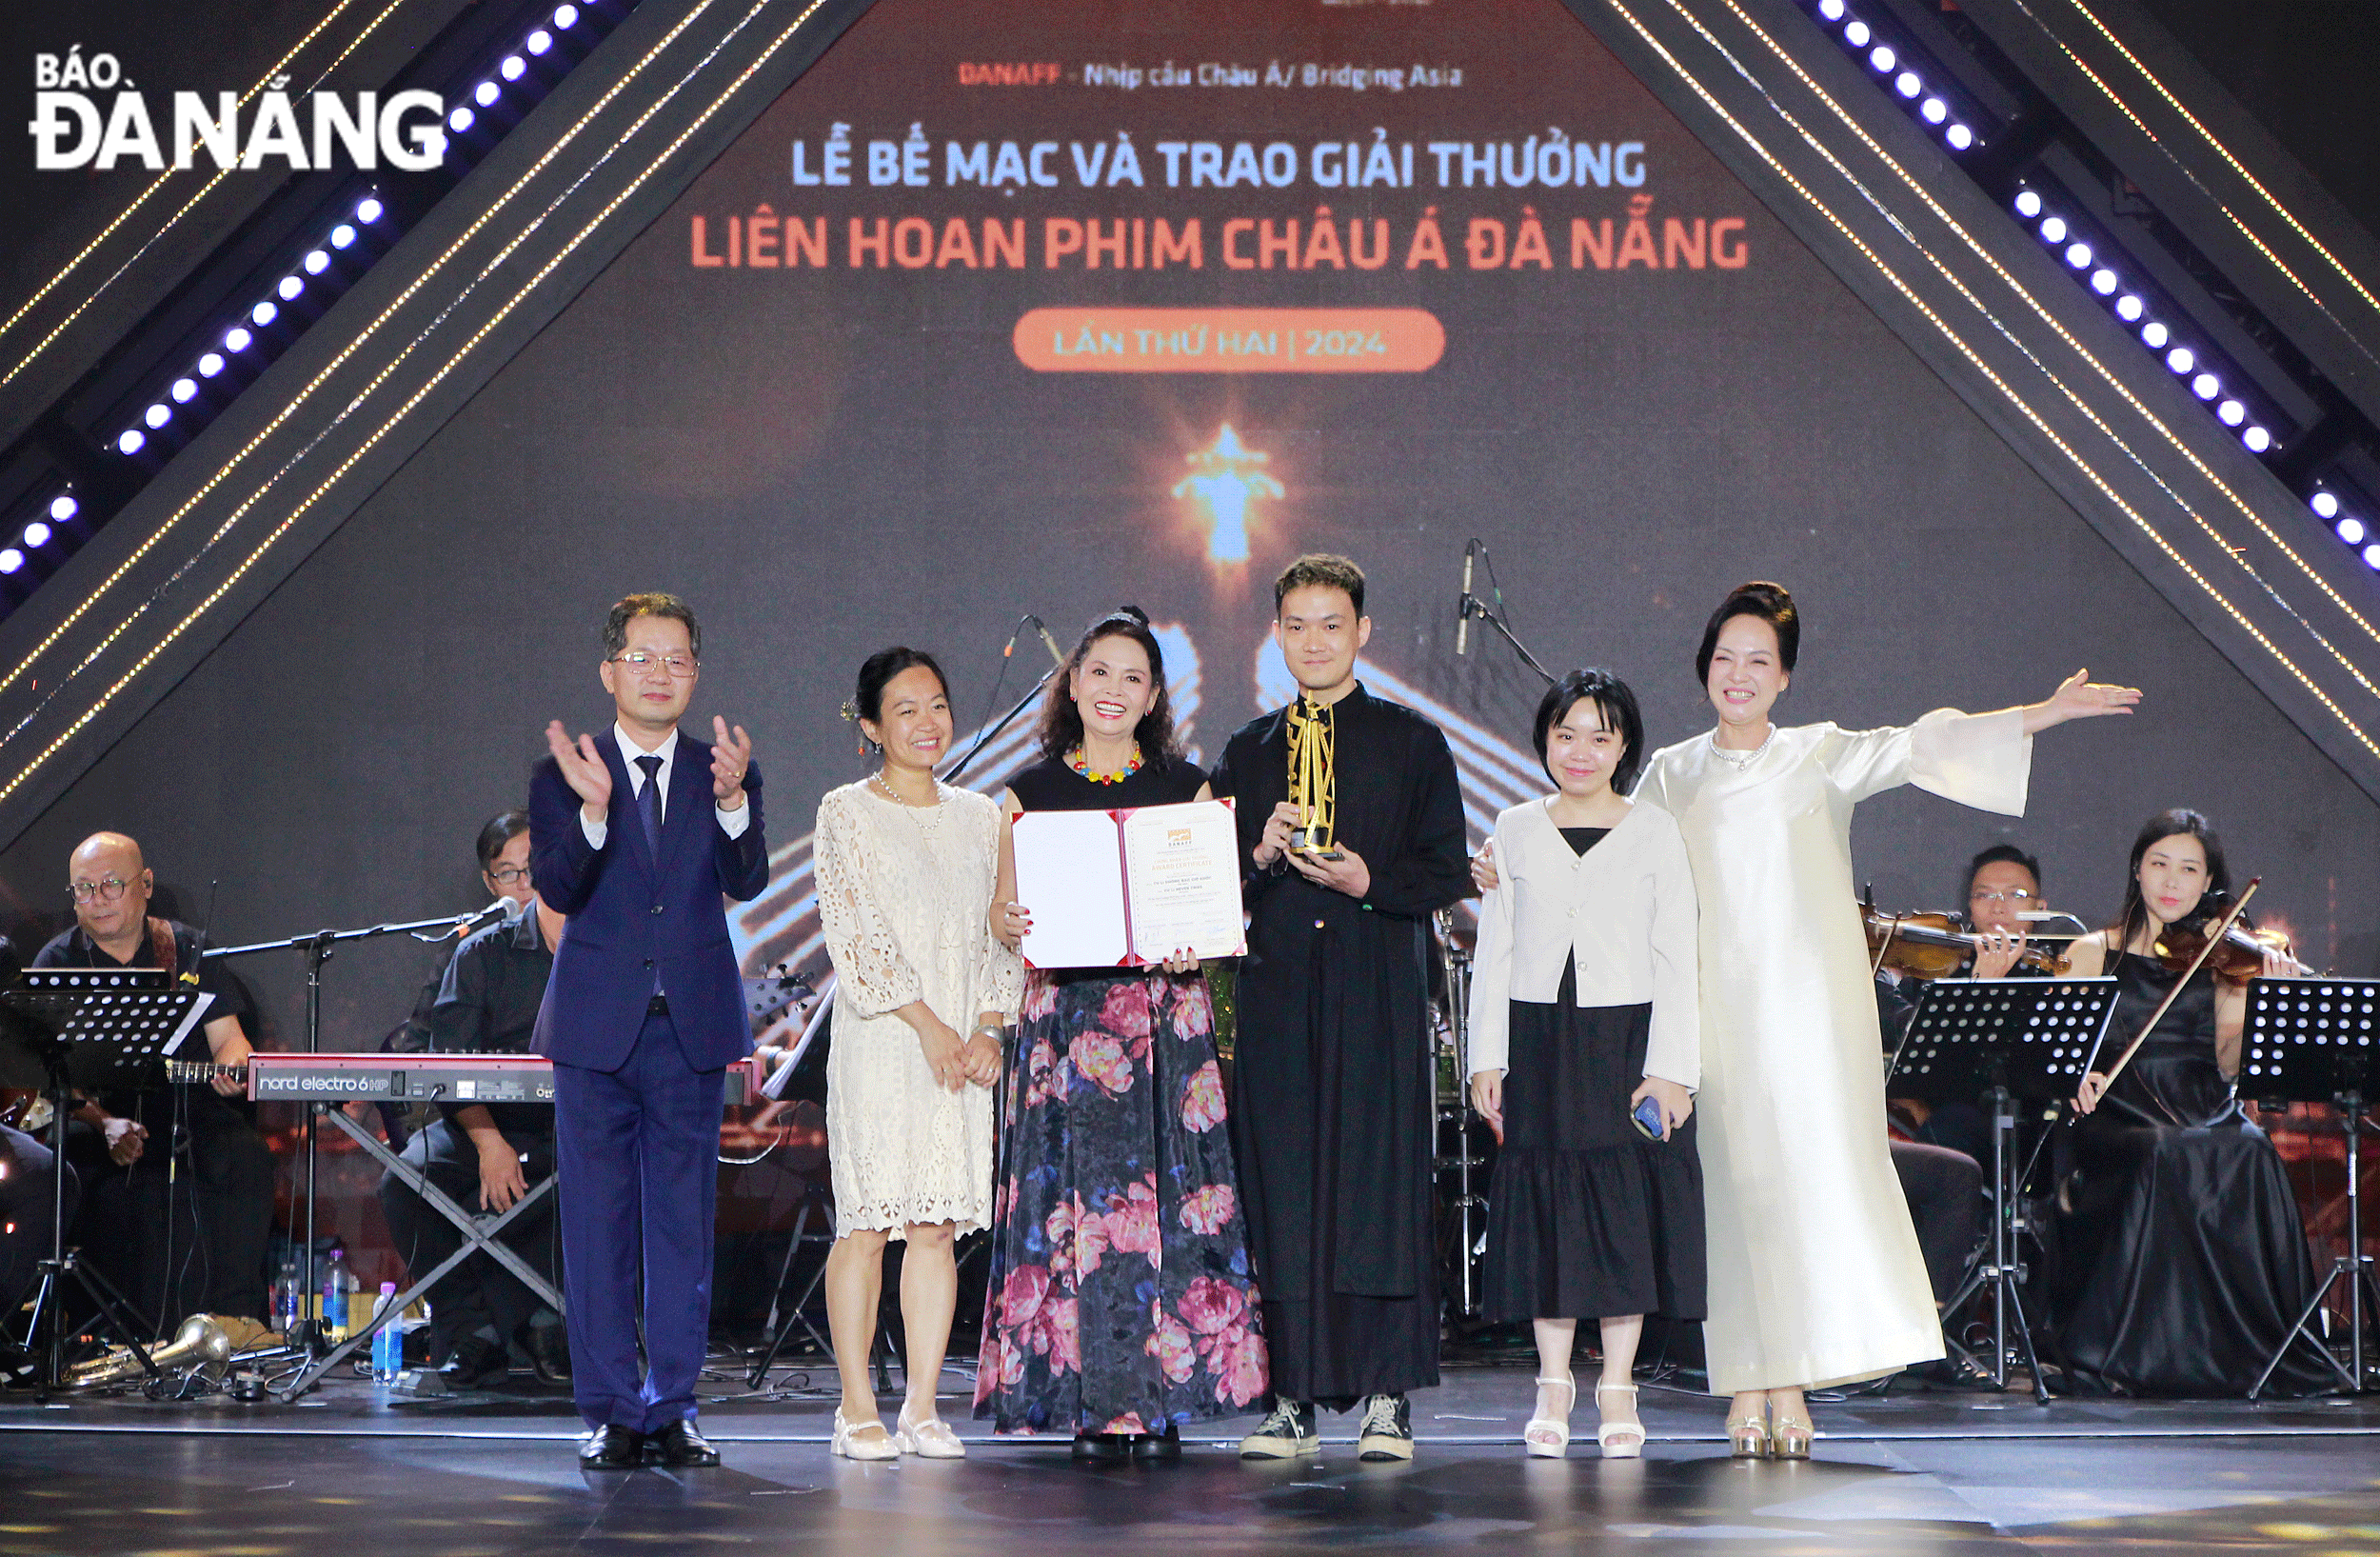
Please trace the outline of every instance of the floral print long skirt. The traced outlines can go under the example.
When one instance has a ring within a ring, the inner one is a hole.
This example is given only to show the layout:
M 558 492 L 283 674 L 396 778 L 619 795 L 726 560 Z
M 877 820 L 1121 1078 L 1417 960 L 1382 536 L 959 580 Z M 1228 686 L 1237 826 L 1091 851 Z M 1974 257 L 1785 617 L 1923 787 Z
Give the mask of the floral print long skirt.
M 1189 1421 L 1248 1412 L 1267 1391 L 1269 1372 L 1229 1143 L 1208 990 L 1201 975 L 1031 973 L 1003 1079 L 1003 1115 L 992 1227 L 992 1262 L 974 1413 L 1005 1433 L 1151 1433 Z

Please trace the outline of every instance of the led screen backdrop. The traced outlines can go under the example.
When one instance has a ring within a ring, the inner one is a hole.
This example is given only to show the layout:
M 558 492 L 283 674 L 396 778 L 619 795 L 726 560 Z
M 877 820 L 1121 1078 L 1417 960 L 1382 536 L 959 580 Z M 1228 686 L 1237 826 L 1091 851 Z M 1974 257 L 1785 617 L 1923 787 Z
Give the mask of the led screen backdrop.
M 2142 714 L 2057 731 L 2037 751 L 2032 814 L 2013 824 L 1903 792 L 1862 808 L 1857 858 L 1888 907 L 1944 907 L 1969 852 L 2005 836 L 2043 853 L 2053 900 L 2096 917 L 2113 908 L 2132 828 L 2165 805 L 2203 807 L 2319 964 L 2374 968 L 2373 808 L 1822 268 L 1557 3 L 952 6 L 883 0 L 6 857 L 25 932 L 59 917 L 67 849 L 102 825 L 138 833 L 183 914 L 237 942 L 471 906 L 470 836 L 486 815 L 519 800 L 546 719 L 600 725 L 596 629 L 616 595 L 661 587 L 689 597 L 707 629 L 697 720 L 724 712 L 755 733 L 779 880 L 741 927 L 753 961 L 818 956 L 805 845 L 818 794 L 864 771 L 838 709 L 865 652 L 907 641 L 945 658 L 965 729 L 1017 698 L 1048 660 L 1030 632 L 1001 657 L 1021 612 L 1044 616 L 1060 637 L 1124 600 L 1162 623 L 1180 707 L 1205 754 L 1285 687 L 1263 644 L 1272 572 L 1301 549 L 1345 550 L 1372 573 L 1371 682 L 1448 726 L 1477 825 L 1538 784 L 1524 738 L 1537 683 L 1484 628 L 1455 656 L 1454 606 L 1465 539 L 1483 539 L 1512 625 L 1548 665 L 1608 664 L 1636 685 L 1656 745 L 1706 728 L 1689 659 L 1709 606 L 1749 576 L 1790 584 L 1809 623 L 1787 716 L 1866 725 L 2037 698 L 2076 665 L 2148 689 Z M 367 1046 L 401 1018 L 437 955 L 400 938 L 345 951 L 326 973 L 326 1043 Z M 252 962 L 271 1042 L 295 1042 L 301 992 L 295 957 Z M 969 777 L 991 785 L 1021 757 L 1021 725 Z

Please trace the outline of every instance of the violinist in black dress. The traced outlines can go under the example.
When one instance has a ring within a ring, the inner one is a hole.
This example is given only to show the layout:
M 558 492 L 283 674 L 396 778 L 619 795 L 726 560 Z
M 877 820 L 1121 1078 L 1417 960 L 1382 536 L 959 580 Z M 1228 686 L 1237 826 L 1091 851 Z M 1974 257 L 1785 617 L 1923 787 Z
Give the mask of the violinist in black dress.
M 2120 1073 L 2108 1074 L 2182 976 L 2157 955 L 2169 927 L 2189 927 L 2229 886 L 2221 845 L 2204 816 L 2178 808 L 2153 816 L 2133 844 L 2124 911 L 2115 926 L 2073 943 L 2071 974 L 2117 979 L 2117 1008 L 2096 1068 L 2086 1077 L 2074 1104 L 2082 1116 L 2060 1188 L 2062 1268 L 2056 1287 L 2062 1347 L 2077 1388 L 2135 1395 L 2245 1396 L 2288 1335 L 2312 1291 L 2313 1272 L 2293 1194 L 2278 1154 L 2234 1096 L 2246 1009 L 2245 992 L 2203 968 L 2192 975 Z M 2299 1341 L 2284 1357 L 2267 1389 L 2297 1394 L 2320 1387 L 2327 1374 L 2311 1342 Z M 2262 971 L 2272 977 L 2303 970 L 2275 949 Z

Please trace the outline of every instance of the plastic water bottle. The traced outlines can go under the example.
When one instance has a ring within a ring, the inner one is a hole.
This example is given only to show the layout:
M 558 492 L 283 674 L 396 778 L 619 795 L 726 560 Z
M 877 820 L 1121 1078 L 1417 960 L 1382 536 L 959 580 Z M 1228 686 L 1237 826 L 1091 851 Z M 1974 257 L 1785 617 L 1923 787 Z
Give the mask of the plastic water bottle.
M 279 1280 L 276 1286 L 276 1310 L 282 1334 L 288 1335 L 294 1331 L 302 1317 L 305 1304 L 295 1257 L 285 1257 L 280 1268 Z
M 345 1340 L 347 1330 L 347 1293 L 356 1285 L 345 1260 L 343 1246 L 334 1245 L 330 1258 L 323 1271 L 320 1313 L 327 1336 L 333 1341 Z
M 393 1310 L 397 1290 L 394 1282 L 382 1282 L 372 1316 L 382 1327 L 374 1332 L 372 1353 L 372 1371 L 375 1382 L 386 1384 L 394 1382 L 402 1370 L 403 1334 L 401 1315 Z

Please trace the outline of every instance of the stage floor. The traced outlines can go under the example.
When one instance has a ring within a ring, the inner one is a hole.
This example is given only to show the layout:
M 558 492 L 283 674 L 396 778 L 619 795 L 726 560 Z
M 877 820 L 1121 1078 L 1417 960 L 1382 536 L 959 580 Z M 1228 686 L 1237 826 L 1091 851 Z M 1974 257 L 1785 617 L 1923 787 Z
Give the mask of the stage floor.
M 993 1441 L 962 1419 L 967 1380 L 949 1374 L 945 1410 L 972 1444 L 966 1462 L 856 1465 L 827 1455 L 825 1398 L 724 1398 L 706 1404 L 703 1424 L 727 1461 L 716 1471 L 583 1474 L 569 1454 L 576 1423 L 564 1397 L 527 1385 L 443 1403 L 395 1403 L 363 1382 L 335 1381 L 296 1406 L 88 1399 L 38 1407 L 27 1396 L 0 1396 L 0 1557 L 483 1557 L 755 1544 L 839 1555 L 1270 1552 L 1300 1548 L 1725 1551 L 1955 1553 L 2047 1548 L 2380 1553 L 2380 1403 L 2053 1403 L 2045 1409 L 2020 1395 L 1919 1394 L 1817 1406 L 1823 1436 L 1811 1464 L 1737 1464 L 1725 1456 L 1717 1400 L 1646 1387 L 1651 1445 L 1641 1462 L 1599 1462 L 1590 1439 L 1564 1461 L 1528 1461 L 1517 1447 L 1530 1395 L 1525 1368 L 1461 1367 L 1414 1401 L 1420 1452 L 1410 1466 L 1359 1465 L 1349 1417 L 1328 1418 L 1319 1463 L 1247 1466 L 1224 1448 L 1242 1423 L 1200 1431 L 1179 1464 L 1076 1467 L 1061 1441 Z M 777 1378 L 796 1387 L 831 1379 L 823 1370 Z

